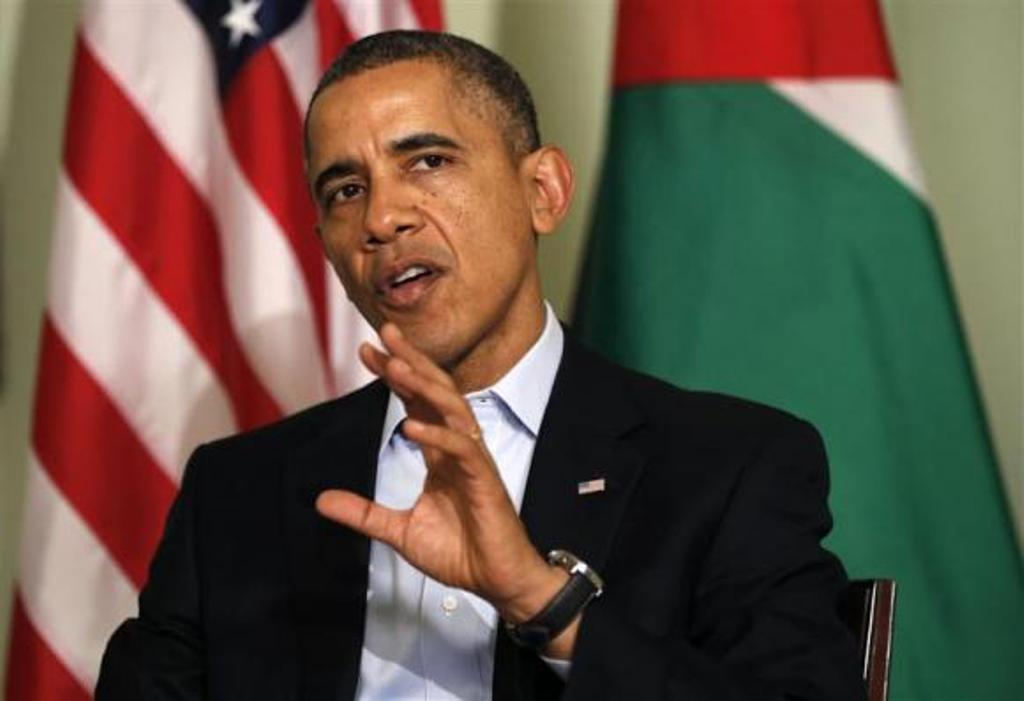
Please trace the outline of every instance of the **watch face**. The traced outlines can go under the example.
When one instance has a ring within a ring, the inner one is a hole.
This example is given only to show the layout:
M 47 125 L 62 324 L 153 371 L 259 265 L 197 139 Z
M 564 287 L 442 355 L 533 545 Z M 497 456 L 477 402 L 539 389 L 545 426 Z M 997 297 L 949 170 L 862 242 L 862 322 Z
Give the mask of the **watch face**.
M 595 590 L 594 596 L 600 596 L 603 591 L 604 584 L 602 578 L 588 565 L 569 551 L 560 549 L 556 549 L 549 552 L 547 558 L 549 564 L 563 568 L 571 574 L 578 574 L 583 576 L 591 583 Z
M 549 563 L 563 568 L 567 570 L 570 570 L 581 561 L 574 555 L 566 550 L 556 549 L 549 552 L 547 559 Z

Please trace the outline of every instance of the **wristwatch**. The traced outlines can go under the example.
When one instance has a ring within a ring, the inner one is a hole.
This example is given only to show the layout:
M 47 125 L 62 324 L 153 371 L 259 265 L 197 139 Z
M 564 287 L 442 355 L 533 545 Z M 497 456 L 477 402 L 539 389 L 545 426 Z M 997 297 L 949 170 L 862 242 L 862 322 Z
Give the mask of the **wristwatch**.
M 541 611 L 529 620 L 517 625 L 505 622 L 505 628 L 510 637 L 519 645 L 539 651 L 543 649 L 569 625 L 590 601 L 602 594 L 603 582 L 599 575 L 583 561 L 568 551 L 556 549 L 551 551 L 547 557 L 548 563 L 566 570 L 571 577 L 562 588 Z

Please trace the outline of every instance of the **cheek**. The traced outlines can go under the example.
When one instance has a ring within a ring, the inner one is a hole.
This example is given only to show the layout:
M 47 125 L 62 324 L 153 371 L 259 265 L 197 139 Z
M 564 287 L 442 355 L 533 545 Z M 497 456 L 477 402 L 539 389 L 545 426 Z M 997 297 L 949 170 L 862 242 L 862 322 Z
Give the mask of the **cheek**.
M 364 256 L 343 256 L 331 260 L 331 264 L 348 300 L 352 302 L 366 320 L 373 326 L 377 326 L 380 319 L 379 314 L 375 306 L 374 296 L 366 282 L 367 276 L 362 272 L 368 268 Z
M 351 246 L 345 245 L 345 238 L 336 232 L 330 232 L 321 236 L 321 242 L 324 253 L 342 284 L 350 295 L 354 294 L 366 265 L 365 256 L 357 252 L 352 252 Z
M 496 185 L 491 189 L 471 188 L 467 187 L 456 190 L 447 199 L 447 217 L 453 224 L 453 231 L 459 232 L 462 242 L 474 248 L 483 247 L 490 250 L 509 250 L 517 247 L 522 236 L 531 232 L 531 224 L 529 215 L 516 197 L 516 193 Z

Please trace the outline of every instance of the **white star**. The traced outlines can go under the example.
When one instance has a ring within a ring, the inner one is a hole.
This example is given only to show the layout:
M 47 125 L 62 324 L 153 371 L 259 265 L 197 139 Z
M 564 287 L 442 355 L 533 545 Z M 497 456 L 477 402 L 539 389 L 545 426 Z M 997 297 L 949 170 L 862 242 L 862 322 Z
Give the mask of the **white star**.
M 256 37 L 260 35 L 261 29 L 256 20 L 255 16 L 264 0 L 231 0 L 231 10 L 221 18 L 221 25 L 229 29 L 231 33 L 230 44 L 232 48 L 237 47 L 246 36 Z

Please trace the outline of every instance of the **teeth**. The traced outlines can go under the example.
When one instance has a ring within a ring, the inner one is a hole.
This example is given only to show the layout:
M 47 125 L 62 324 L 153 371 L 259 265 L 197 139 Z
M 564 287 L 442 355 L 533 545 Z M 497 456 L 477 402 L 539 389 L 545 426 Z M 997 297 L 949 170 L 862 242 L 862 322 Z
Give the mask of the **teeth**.
M 397 285 L 407 281 L 420 275 L 428 273 L 429 271 L 425 266 L 419 265 L 413 265 L 402 273 L 393 279 L 392 285 Z

